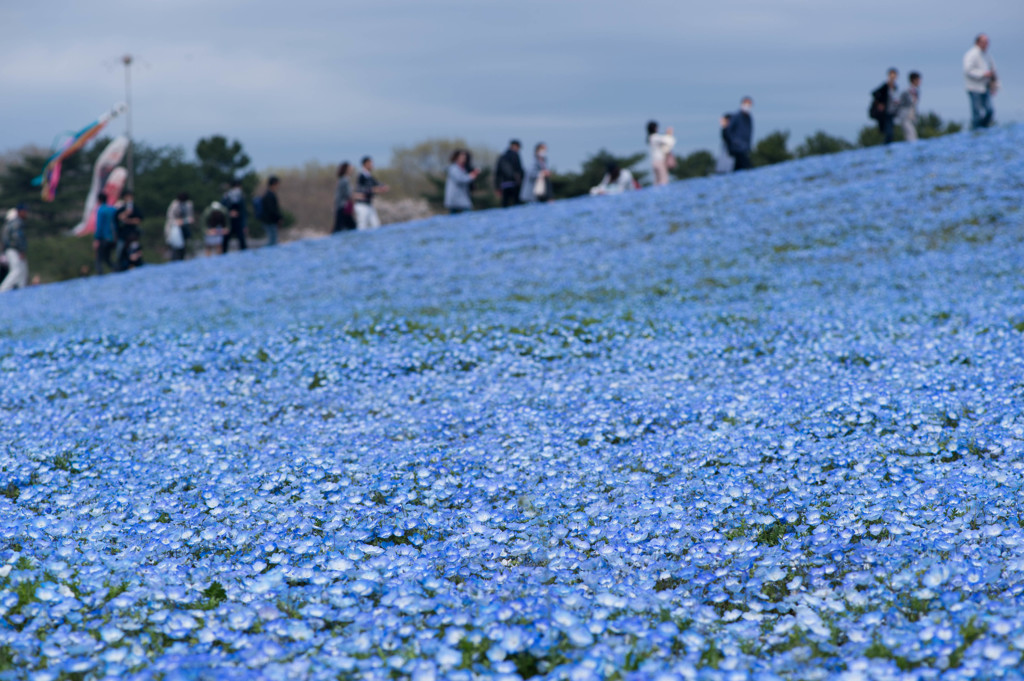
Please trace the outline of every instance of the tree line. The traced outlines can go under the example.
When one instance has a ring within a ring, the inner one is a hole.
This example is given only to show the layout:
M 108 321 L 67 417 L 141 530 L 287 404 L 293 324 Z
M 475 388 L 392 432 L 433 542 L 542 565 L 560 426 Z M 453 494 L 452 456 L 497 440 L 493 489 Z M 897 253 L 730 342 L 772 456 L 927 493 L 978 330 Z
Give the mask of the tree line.
M 67 230 L 80 220 L 94 162 L 109 141 L 102 138 L 65 162 L 55 202 L 41 202 L 38 188 L 30 186 L 49 156 L 48 150 L 29 148 L 0 157 L 0 207 L 8 208 L 24 201 L 31 206 L 28 222 L 30 269 L 46 282 L 84 275 L 92 262 L 91 245 L 66 236 Z M 154 147 L 141 142 L 133 144 L 136 204 L 145 217 L 142 227 L 144 255 L 147 262 L 163 261 L 163 222 L 168 203 L 180 192 L 188 192 L 196 206 L 202 208 L 221 196 L 232 178 L 239 178 L 247 196 L 252 197 L 261 180 L 241 142 L 218 134 L 198 140 L 191 157 L 182 146 Z M 392 188 L 392 198 L 427 201 L 434 210 L 442 210 L 445 172 L 452 152 L 458 148 L 470 150 L 474 165 L 482 170 L 473 190 L 474 205 L 480 210 L 497 206 L 491 174 L 498 152 L 488 147 L 468 145 L 463 139 L 431 139 L 412 146 L 394 148 L 389 164 L 375 173 Z M 286 225 L 295 221 L 311 231 L 329 232 L 333 210 L 333 185 L 336 165 L 308 164 L 300 169 L 274 169 L 283 179 L 283 205 L 286 210 Z M 790 150 L 789 131 L 773 131 L 756 142 L 751 158 L 755 167 L 882 144 L 882 137 L 876 126 L 863 127 L 854 142 L 818 130 Z M 602 179 L 610 162 L 631 171 L 642 184 L 647 184 L 646 151 L 623 156 L 601 149 L 584 160 L 579 171 L 553 172 L 552 185 L 556 198 L 583 196 Z M 678 156 L 672 175 L 678 180 L 712 175 L 716 164 L 716 154 L 707 149 Z M 923 139 L 959 132 L 961 125 L 943 121 L 936 113 L 926 113 L 919 118 L 919 136 Z M 251 221 L 252 230 L 261 229 L 257 221 Z

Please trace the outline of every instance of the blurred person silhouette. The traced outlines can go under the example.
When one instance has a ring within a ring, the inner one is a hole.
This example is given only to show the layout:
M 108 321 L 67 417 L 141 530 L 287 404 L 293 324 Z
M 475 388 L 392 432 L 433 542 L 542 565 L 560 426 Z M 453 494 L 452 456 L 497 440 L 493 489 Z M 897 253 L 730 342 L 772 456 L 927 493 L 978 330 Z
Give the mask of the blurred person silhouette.
M 731 114 L 724 131 L 724 138 L 734 163 L 734 171 L 752 169 L 751 156 L 752 151 L 753 127 L 752 112 L 753 102 L 752 97 L 744 96 L 741 101 L 739 110 Z
M 15 208 L 8 211 L 0 237 L 2 243 L 6 272 L 0 284 L 0 293 L 27 286 L 28 280 L 27 241 L 25 233 L 25 220 L 28 214 L 27 207 L 25 203 L 19 203 Z
M 140 225 L 143 217 L 134 200 L 134 192 L 127 188 L 122 194 L 122 199 L 117 206 L 116 218 L 117 230 L 117 239 L 114 258 L 115 267 L 117 271 L 123 271 L 129 269 L 132 265 L 129 255 L 132 245 L 140 241 L 141 237 Z
M 522 203 L 539 202 L 550 202 L 553 198 L 553 193 L 551 181 L 551 173 L 548 167 L 547 158 L 547 146 L 544 142 L 540 142 L 535 145 L 533 162 L 521 185 L 520 199 Z
M 187 192 L 181 192 L 168 206 L 165 223 L 165 241 L 170 251 L 172 261 L 180 261 L 185 259 L 187 242 L 191 234 L 191 228 L 194 221 L 194 214 L 192 202 Z
M 890 144 L 894 138 L 894 121 L 899 105 L 897 80 L 899 71 L 895 68 L 889 68 L 887 75 L 887 80 L 872 92 L 871 116 L 875 119 L 883 136 L 884 144 Z
M 202 222 L 205 228 L 204 241 L 204 255 L 208 257 L 214 255 L 223 248 L 224 240 L 230 230 L 230 220 L 228 208 L 219 201 L 215 200 L 203 211 Z
M 363 230 L 379 228 L 381 224 L 376 210 L 372 203 L 375 195 L 389 191 L 388 186 L 379 182 L 372 174 L 374 166 L 372 157 L 366 155 L 361 161 L 361 167 L 356 185 L 356 190 L 353 195 L 357 229 Z
M 524 171 L 520 155 L 521 143 L 516 139 L 512 139 L 509 143 L 508 149 L 500 156 L 496 164 L 495 173 L 495 186 L 496 194 L 500 199 L 503 208 L 519 204 L 521 189 L 524 177 Z
M 917 141 L 918 137 L 917 127 L 918 115 L 918 108 L 921 78 L 920 72 L 912 71 L 908 77 L 908 87 L 900 95 L 897 117 L 906 141 Z
M 95 255 L 95 275 L 103 275 L 104 263 L 111 272 L 116 270 L 111 260 L 115 247 L 117 207 L 108 203 L 108 198 L 105 192 L 100 192 L 97 196 L 98 207 L 96 215 L 93 248 Z
M 650 120 L 646 126 L 646 139 L 653 176 L 653 183 L 656 187 L 669 183 L 669 170 L 676 164 L 673 150 L 676 143 L 673 127 L 668 127 L 664 133 L 658 133 L 658 121 Z
M 606 172 L 601 181 L 598 185 L 590 189 L 590 195 L 613 195 L 634 190 L 636 185 L 632 173 L 627 169 L 621 169 L 617 162 L 612 161 L 606 165 Z
M 467 150 L 457 149 L 453 153 L 450 159 L 450 164 L 447 169 L 444 197 L 444 205 L 449 211 L 453 215 L 472 209 L 471 186 L 480 173 L 479 169 L 469 169 L 469 154 Z
M 356 229 L 356 224 L 353 212 L 354 206 L 353 193 L 349 176 L 351 172 L 351 164 L 346 161 L 340 164 L 337 171 L 337 180 L 334 199 L 334 222 L 332 233 Z
M 721 147 L 716 162 L 715 172 L 718 174 L 724 174 L 732 172 L 734 168 L 734 160 L 730 152 L 728 141 L 728 135 L 727 130 L 733 114 L 727 113 L 721 116 L 719 121 L 720 127 Z
M 278 177 L 273 175 L 268 178 L 267 187 L 262 196 L 260 203 L 260 213 L 259 218 L 263 225 L 267 236 L 267 246 L 275 246 L 278 241 L 278 229 L 283 226 L 283 214 L 280 208 L 277 191 L 280 181 Z
M 237 239 L 239 250 L 247 250 L 247 228 L 248 214 L 245 197 L 241 181 L 237 179 L 233 179 L 228 190 L 221 199 L 221 204 L 227 209 L 229 221 L 228 228 L 222 239 L 221 246 L 221 254 L 229 253 L 231 239 Z
M 990 42 L 987 34 L 982 33 L 976 36 L 974 45 L 965 54 L 963 60 L 964 75 L 971 108 L 971 129 L 986 128 L 993 124 L 994 114 L 992 98 L 998 90 L 999 84 L 994 62 L 988 51 Z

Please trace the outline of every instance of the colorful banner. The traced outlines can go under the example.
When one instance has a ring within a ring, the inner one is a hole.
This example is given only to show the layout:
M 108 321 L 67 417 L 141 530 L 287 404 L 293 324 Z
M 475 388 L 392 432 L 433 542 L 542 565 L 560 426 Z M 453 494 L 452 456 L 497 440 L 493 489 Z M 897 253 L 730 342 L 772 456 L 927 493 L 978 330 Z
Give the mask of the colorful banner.
M 62 162 L 81 149 L 101 131 L 106 125 L 111 120 L 126 109 L 125 104 L 119 104 L 110 111 L 102 115 L 95 121 L 61 142 L 53 155 L 48 159 L 40 176 L 33 180 L 33 186 L 41 186 L 41 196 L 44 201 L 50 202 L 54 200 L 60 177 Z
M 127 152 L 129 141 L 127 137 L 119 136 L 110 142 L 101 153 L 94 166 L 90 188 L 87 196 L 82 219 L 72 230 L 72 235 L 79 236 L 93 234 L 95 230 L 95 222 L 98 205 L 97 200 L 98 193 L 102 190 L 108 198 L 108 202 L 112 203 L 118 199 L 125 183 L 127 172 L 122 168 L 118 167 Z

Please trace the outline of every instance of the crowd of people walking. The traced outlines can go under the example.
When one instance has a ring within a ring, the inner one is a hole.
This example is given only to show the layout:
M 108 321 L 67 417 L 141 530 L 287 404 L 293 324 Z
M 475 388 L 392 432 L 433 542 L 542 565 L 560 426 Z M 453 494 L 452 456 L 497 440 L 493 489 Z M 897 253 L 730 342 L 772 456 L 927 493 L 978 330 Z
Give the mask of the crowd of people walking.
M 249 215 L 262 223 L 268 247 L 276 244 L 285 219 L 278 200 L 279 177 L 269 176 L 264 191 L 248 202 L 241 181 L 233 180 L 221 198 L 205 208 L 200 218 L 204 253 L 209 256 L 228 253 L 234 241 L 240 251 L 249 248 Z M 143 218 L 134 201 L 133 191 L 125 190 L 118 198 L 99 193 L 93 244 L 95 274 L 132 269 L 143 265 L 140 227 Z M 526 203 L 552 201 L 554 191 L 545 142 L 536 143 L 531 161 L 524 165 L 521 157 L 522 143 L 514 138 L 496 161 L 493 177 L 495 195 L 503 208 Z M 375 177 L 373 158 L 363 156 L 353 186 L 353 165 L 345 161 L 338 166 L 334 200 L 333 232 L 374 229 L 382 225 L 373 200 L 390 189 Z M 897 124 L 905 141 L 917 141 L 922 77 L 920 71 L 909 72 L 906 90 L 899 91 L 899 69 L 889 68 L 886 80 L 871 93 L 868 115 L 876 122 L 885 144 L 893 143 Z M 971 129 L 988 128 L 994 123 L 993 97 L 1000 88 L 987 34 L 981 33 L 963 57 L 963 71 L 970 107 Z M 753 98 L 743 96 L 738 110 L 720 117 L 721 150 L 714 169 L 720 174 L 752 168 L 753 140 Z M 29 284 L 25 222 L 28 207 L 21 202 L 7 213 L 0 237 L 0 293 Z M 474 167 L 469 149 L 456 149 L 451 155 L 445 178 L 443 205 L 452 215 L 473 209 L 472 195 L 482 170 Z M 198 229 L 193 204 L 188 193 L 181 193 L 170 202 L 165 216 L 164 239 L 171 261 L 184 260 Z M 653 186 L 667 185 L 676 160 L 674 130 L 653 120 L 647 122 L 645 139 Z M 600 183 L 589 190 L 592 195 L 621 194 L 641 187 L 630 170 L 610 162 Z

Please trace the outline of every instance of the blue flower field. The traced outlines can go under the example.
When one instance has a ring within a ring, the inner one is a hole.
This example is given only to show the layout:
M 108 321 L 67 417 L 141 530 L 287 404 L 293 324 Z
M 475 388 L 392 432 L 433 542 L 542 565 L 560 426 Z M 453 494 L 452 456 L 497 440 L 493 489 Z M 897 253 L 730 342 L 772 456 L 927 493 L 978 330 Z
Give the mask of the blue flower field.
M 0 679 L 723 679 L 1024 679 L 1024 125 L 785 163 L 745 174 L 689 181 L 634 193 L 449 217 L 13 292 L 0 300 Z

